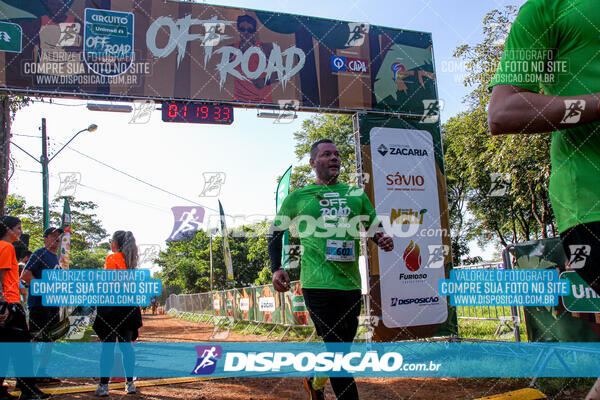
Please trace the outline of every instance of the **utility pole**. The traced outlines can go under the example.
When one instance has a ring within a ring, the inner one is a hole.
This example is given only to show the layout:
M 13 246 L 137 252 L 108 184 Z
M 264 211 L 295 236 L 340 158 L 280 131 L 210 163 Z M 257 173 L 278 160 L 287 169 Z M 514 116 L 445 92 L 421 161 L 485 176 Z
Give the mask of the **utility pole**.
M 213 289 L 213 266 L 212 247 L 212 232 L 213 231 L 209 230 L 209 243 L 210 267 L 210 289 L 211 293 Z
M 40 158 L 40 162 L 42 166 L 43 192 L 43 219 L 44 231 L 49 228 L 49 205 L 48 194 L 49 190 L 48 175 L 48 168 L 47 145 L 46 119 L 42 117 L 42 125 L 41 129 L 42 133 L 42 154 Z
M 6 211 L 6 201 L 8 194 L 9 173 L 10 151 L 10 100 L 8 96 L 2 96 L 0 99 L 0 215 L 4 215 Z
M 46 119 L 42 117 L 42 124 L 41 128 L 42 134 L 42 154 L 38 160 L 37 158 L 15 143 L 11 143 L 35 161 L 40 163 L 42 167 L 42 180 L 43 202 L 42 206 L 44 231 L 49 228 L 49 221 L 50 217 L 49 212 L 49 179 L 48 164 L 72 141 L 81 133 L 85 131 L 93 132 L 97 130 L 98 126 L 95 124 L 90 124 L 87 128 L 80 130 L 50 158 L 48 158 L 47 149 Z

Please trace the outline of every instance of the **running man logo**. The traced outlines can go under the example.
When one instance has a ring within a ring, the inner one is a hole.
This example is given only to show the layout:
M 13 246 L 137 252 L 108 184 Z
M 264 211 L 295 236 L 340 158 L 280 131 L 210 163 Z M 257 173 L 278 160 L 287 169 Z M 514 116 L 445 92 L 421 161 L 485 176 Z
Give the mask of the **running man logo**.
M 139 244 L 138 247 L 139 260 L 138 261 L 138 267 L 146 263 L 153 263 L 156 258 L 158 258 L 160 251 L 160 245 L 156 244 Z
M 152 112 L 156 109 L 154 100 L 135 100 L 133 103 L 133 114 L 129 124 L 145 124 L 149 122 L 151 118 Z
M 203 207 L 198 207 L 183 206 L 179 207 L 172 207 L 172 211 L 174 215 L 174 224 L 172 232 L 166 242 L 179 241 L 189 239 L 198 231 L 200 230 L 203 220 L 205 212 Z
M 81 28 L 81 24 L 74 22 L 72 23 L 60 23 L 58 24 L 60 31 L 60 36 L 57 42 L 57 46 L 62 47 L 70 47 L 79 45 L 81 41 L 81 34 L 80 36 Z
M 369 183 L 370 179 L 370 174 L 366 172 L 360 173 L 349 173 L 349 183 L 350 187 L 348 191 L 347 196 L 353 197 L 361 196 L 364 191 L 365 186 Z
M 510 187 L 510 174 L 490 173 L 491 185 L 488 194 L 489 197 L 502 197 L 507 194 Z
M 289 259 L 289 268 L 291 269 L 295 268 L 299 268 L 301 259 L 301 257 L 304 253 L 304 246 L 300 245 L 283 245 L 283 251 L 288 255 Z
M 345 44 L 345 46 L 350 47 L 354 47 L 361 46 L 364 42 L 364 40 L 369 31 L 370 24 L 366 23 L 348 23 L 349 34 L 348 39 Z
M 200 193 L 199 197 L 215 197 L 219 195 L 221 189 L 225 182 L 226 176 L 225 172 L 203 172 L 204 182 L 204 186 L 201 193 Z
M 208 375 L 214 373 L 217 364 L 217 360 L 221 358 L 223 352 L 221 346 L 216 345 L 212 346 L 208 345 L 203 345 L 201 346 L 196 346 L 196 351 L 198 355 L 196 366 L 191 373 L 193 375 Z
M 429 258 L 425 267 L 425 268 L 436 269 L 443 267 L 444 257 L 449 254 L 450 247 L 447 245 L 428 245 L 429 254 Z
M 81 173 L 77 172 L 59 172 L 60 185 L 56 195 L 56 197 L 61 197 L 74 196 L 76 190 L 81 181 Z
M 591 251 L 591 245 L 569 245 L 570 256 L 569 261 L 569 267 L 573 269 L 578 269 L 583 268 L 585 264 L 587 259 L 590 255 Z
M 297 117 L 296 111 L 299 109 L 300 101 L 295 99 L 278 99 L 279 111 L 274 120 L 273 124 L 288 124 L 293 122 Z
M 207 23 L 204 23 L 205 34 L 201 46 L 207 46 L 212 47 L 216 46 L 220 43 L 221 39 L 225 32 L 225 24 L 217 22 L 211 22 Z M 216 21 L 217 17 L 213 15 L 212 19 Z
M 422 123 L 436 123 L 439 121 L 440 111 L 443 107 L 444 103 L 442 100 L 432 99 L 423 100 L 424 111 L 423 115 L 420 121 Z
M 579 122 L 581 115 L 582 111 L 585 110 L 585 106 L 586 104 L 585 100 L 581 99 L 582 100 L 564 100 L 565 106 L 565 113 L 563 118 L 560 122 L 566 124 Z

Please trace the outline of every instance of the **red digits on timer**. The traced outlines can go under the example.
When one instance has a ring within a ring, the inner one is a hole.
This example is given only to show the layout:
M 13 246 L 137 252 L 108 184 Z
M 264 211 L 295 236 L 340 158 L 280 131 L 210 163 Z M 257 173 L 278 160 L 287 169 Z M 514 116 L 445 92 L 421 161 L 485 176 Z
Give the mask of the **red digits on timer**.
M 175 118 L 177 115 L 177 108 L 178 108 L 176 104 L 170 104 L 168 108 L 168 116 L 171 118 Z
M 229 119 L 230 121 L 231 115 L 230 109 L 229 107 L 225 107 L 223 111 L 224 111 L 223 114 L 224 119 L 228 121 Z

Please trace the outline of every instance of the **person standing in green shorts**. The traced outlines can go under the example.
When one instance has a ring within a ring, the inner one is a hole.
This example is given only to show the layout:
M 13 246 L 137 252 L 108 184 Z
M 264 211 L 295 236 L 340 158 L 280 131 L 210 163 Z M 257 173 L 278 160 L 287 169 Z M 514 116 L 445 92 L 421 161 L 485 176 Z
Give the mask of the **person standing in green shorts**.
M 549 194 L 558 229 L 569 265 L 600 295 L 600 60 L 600 7 L 592 1 L 546 0 L 529 0 L 521 8 L 513 24 L 496 73 L 490 85 L 492 92 L 488 112 L 489 129 L 492 135 L 505 134 L 528 134 L 552 132 L 551 149 L 551 171 Z M 600 395 L 600 390 L 595 395 L 590 392 L 587 399 Z M 592 390 L 600 389 L 599 380 Z
M 338 182 L 341 161 L 339 152 L 335 144 L 330 139 L 323 139 L 313 144 L 310 153 L 310 164 L 314 170 L 317 178 L 314 183 L 290 193 L 283 202 L 271 229 L 268 246 L 273 276 L 273 285 L 277 291 L 284 292 L 290 289 L 289 277 L 281 267 L 282 239 L 284 231 L 293 226 L 292 232 L 297 231 L 304 250 L 301 262 L 301 283 L 304 300 L 319 336 L 326 342 L 352 342 L 356 334 L 361 307 L 361 280 L 358 265 L 358 255 L 360 247 L 360 224 L 366 229 L 370 238 L 384 251 L 393 251 L 393 239 L 384 233 L 371 202 L 363 191 L 354 187 Z M 338 399 L 359 399 L 356 384 L 352 377 L 331 378 L 331 385 Z M 328 378 L 305 378 L 304 385 L 311 399 L 324 399 L 323 388 Z

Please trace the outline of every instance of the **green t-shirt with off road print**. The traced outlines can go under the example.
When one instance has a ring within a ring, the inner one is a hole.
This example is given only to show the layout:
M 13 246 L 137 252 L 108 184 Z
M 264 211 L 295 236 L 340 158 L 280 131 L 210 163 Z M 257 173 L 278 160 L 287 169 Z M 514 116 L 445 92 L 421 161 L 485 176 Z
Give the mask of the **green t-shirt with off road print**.
M 579 0 L 529 0 L 521 8 L 513 24 L 496 74 L 489 87 L 501 84 L 513 85 L 530 91 L 559 96 L 575 96 L 600 92 L 600 8 L 596 2 Z M 550 154 L 552 167 L 549 191 L 552 207 L 561 233 L 571 227 L 585 223 L 600 221 L 600 121 L 576 127 L 553 132 Z M 587 107 L 583 103 L 567 102 L 563 122 L 577 122 L 579 118 L 578 108 Z
M 283 229 L 291 228 L 290 235 L 298 234 L 303 248 L 301 264 L 301 283 L 303 288 L 353 290 L 361 288 L 361 280 L 358 265 L 358 258 L 360 251 L 360 224 L 366 229 L 379 224 L 374 208 L 363 190 L 341 183 L 333 185 L 318 185 L 312 184 L 288 194 L 275 218 L 274 224 Z

